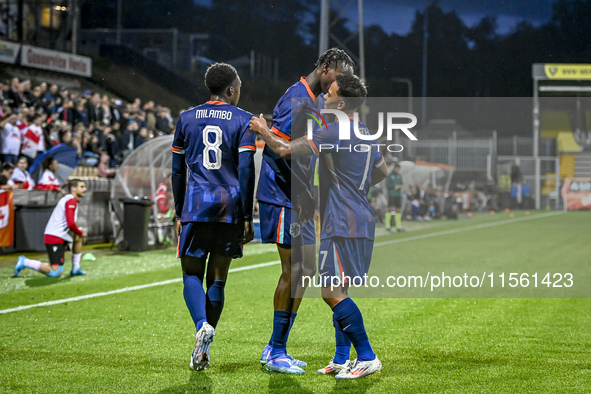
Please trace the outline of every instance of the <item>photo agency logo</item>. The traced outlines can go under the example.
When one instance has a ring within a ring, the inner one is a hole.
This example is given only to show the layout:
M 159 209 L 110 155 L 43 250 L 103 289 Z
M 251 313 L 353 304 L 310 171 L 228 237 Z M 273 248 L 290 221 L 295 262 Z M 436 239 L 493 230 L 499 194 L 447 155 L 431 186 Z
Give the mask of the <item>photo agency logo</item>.
M 379 151 L 386 151 L 394 153 L 403 151 L 403 146 L 399 144 L 393 143 L 395 130 L 401 130 L 411 141 L 418 141 L 417 137 L 410 131 L 417 123 L 417 117 L 411 113 L 401 112 L 378 112 L 378 127 L 377 132 L 373 134 L 365 127 L 360 127 L 359 115 L 356 111 L 353 116 L 353 134 L 357 139 L 368 142 L 354 144 L 347 147 L 327 143 L 319 144 L 318 149 L 320 152 L 337 151 L 345 149 L 357 152 L 366 152 L 370 150 L 372 146 L 377 146 Z M 335 109 L 322 109 L 318 111 L 308 108 L 307 114 L 311 119 L 307 119 L 307 139 L 313 139 L 314 133 L 314 121 L 320 130 L 328 130 L 329 126 L 323 115 L 330 114 L 335 116 L 338 124 L 339 134 L 339 141 L 345 141 L 352 140 L 351 124 L 349 116 L 342 111 Z M 386 135 L 386 143 L 378 143 L 384 134 L 384 130 Z

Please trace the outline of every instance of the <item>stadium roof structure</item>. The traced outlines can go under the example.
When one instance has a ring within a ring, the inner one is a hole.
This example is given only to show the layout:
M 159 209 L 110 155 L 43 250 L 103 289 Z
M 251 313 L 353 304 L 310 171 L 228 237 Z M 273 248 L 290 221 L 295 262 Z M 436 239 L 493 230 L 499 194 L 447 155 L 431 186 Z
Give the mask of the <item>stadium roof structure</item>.
M 158 187 L 162 185 L 167 185 L 170 181 L 172 162 L 172 153 L 171 148 L 173 139 L 173 135 L 166 135 L 146 142 L 129 154 L 122 163 L 116 174 L 112 185 L 110 197 L 111 217 L 115 244 L 122 239 L 121 232 L 123 217 L 123 204 L 120 199 L 138 197 L 155 201 Z M 150 228 L 160 229 L 166 227 L 170 227 L 170 217 L 160 212 L 158 208 L 158 204 L 154 203 L 151 207 Z M 155 231 L 157 243 L 162 243 L 162 231 Z

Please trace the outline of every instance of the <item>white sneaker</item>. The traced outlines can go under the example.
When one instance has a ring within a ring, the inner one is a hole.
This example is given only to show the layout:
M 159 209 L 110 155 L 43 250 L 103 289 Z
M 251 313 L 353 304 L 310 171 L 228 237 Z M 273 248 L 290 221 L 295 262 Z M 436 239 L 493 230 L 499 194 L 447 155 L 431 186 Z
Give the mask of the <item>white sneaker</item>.
M 335 358 L 331 359 L 327 366 L 321 369 L 317 370 L 317 373 L 322 374 L 333 374 L 338 373 L 343 370 L 347 370 L 348 369 L 350 365 L 350 361 L 348 360 L 342 364 L 338 364 L 334 363 L 333 359 Z
M 215 331 L 213 327 L 209 324 L 206 321 L 196 335 L 196 344 L 191 357 L 190 368 L 197 371 L 206 369 L 209 364 L 209 348 L 210 344 L 213 340 L 215 335 Z
M 380 371 L 382 367 L 382 363 L 380 361 L 377 357 L 373 360 L 369 361 L 361 361 L 355 360 L 350 368 L 341 371 L 336 375 L 336 379 L 352 379 L 359 378 L 370 375 Z

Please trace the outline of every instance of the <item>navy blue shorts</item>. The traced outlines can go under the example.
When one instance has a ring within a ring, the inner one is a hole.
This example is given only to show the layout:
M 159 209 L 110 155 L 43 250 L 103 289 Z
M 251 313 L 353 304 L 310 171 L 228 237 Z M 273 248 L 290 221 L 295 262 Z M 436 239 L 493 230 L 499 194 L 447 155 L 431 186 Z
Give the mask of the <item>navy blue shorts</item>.
M 225 256 L 233 258 L 241 258 L 243 254 L 240 242 L 244 235 L 244 226 L 237 224 L 210 222 L 191 222 L 182 225 L 182 229 L 179 239 L 177 253 L 177 257 L 190 256 L 200 258 L 206 257 L 210 254 Z
M 357 280 L 353 278 L 363 278 L 369 271 L 373 249 L 374 241 L 363 238 L 347 238 L 335 237 L 321 240 L 319 252 L 318 269 L 320 278 L 329 277 L 327 283 L 331 283 L 330 277 L 345 278 L 345 282 L 349 283 L 354 280 L 357 283 L 362 283 Z
M 295 244 L 316 244 L 316 239 L 314 221 L 312 220 L 301 223 L 291 221 L 292 209 L 259 202 L 261 237 L 263 243 L 272 243 L 288 245 Z

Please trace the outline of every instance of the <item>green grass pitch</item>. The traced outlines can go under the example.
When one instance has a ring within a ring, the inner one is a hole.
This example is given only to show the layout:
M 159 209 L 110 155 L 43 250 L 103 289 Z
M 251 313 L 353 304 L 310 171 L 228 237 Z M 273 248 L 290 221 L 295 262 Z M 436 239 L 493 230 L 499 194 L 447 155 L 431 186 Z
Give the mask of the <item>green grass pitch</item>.
M 309 363 L 304 376 L 287 376 L 263 371 L 257 360 L 271 333 L 273 292 L 279 276 L 278 264 L 230 273 L 226 291 L 226 304 L 211 350 L 211 366 L 203 373 L 189 370 L 189 359 L 194 343 L 192 321 L 183 301 L 180 268 L 173 249 L 123 254 L 105 248 L 92 250 L 98 260 L 82 263 L 87 277 L 51 279 L 27 269 L 17 278 L 11 277 L 16 256 L 0 257 L 0 392 L 100 393 L 279 392 L 309 393 L 318 392 L 509 392 L 591 392 L 591 305 L 590 296 L 589 212 L 526 214 L 518 210 L 512 220 L 507 213 L 476 215 L 456 221 L 405 222 L 408 232 L 389 235 L 379 228 L 370 274 L 423 274 L 436 271 L 481 273 L 486 272 L 574 272 L 575 287 L 568 289 L 472 289 L 468 292 L 436 293 L 447 298 L 429 298 L 425 291 L 416 293 L 411 289 L 399 289 L 398 298 L 377 298 L 381 293 L 367 293 L 371 298 L 357 298 L 372 345 L 384 365 L 381 373 L 346 383 L 314 372 L 330 360 L 335 344 L 330 310 L 319 298 L 304 299 L 288 343 L 289 353 Z M 232 268 L 246 267 L 279 259 L 273 245 L 247 245 L 244 258 L 233 263 Z M 167 281 L 172 283 L 5 313 L 7 309 Z M 580 298 L 551 298 L 573 295 Z M 71 270 L 69 261 L 64 272 Z

